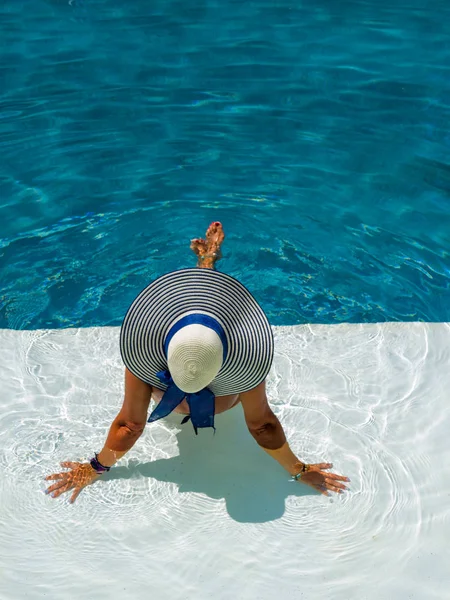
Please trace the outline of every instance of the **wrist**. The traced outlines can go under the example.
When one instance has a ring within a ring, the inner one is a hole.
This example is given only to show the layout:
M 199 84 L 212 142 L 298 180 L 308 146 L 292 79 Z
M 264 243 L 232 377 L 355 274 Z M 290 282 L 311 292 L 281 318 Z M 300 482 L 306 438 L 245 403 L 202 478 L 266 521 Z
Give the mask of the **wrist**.
M 267 454 L 269 454 L 273 458 L 278 461 L 281 466 L 292 476 L 296 475 L 302 471 L 304 463 L 297 458 L 290 448 L 288 442 L 286 442 L 280 447 L 275 449 L 263 448 Z
M 301 462 L 297 463 L 297 468 L 295 473 L 291 473 L 291 478 L 296 481 L 298 481 L 302 478 L 303 474 L 310 470 L 310 465 L 306 463 L 302 463 Z
M 110 470 L 110 467 L 103 464 L 99 461 L 98 455 L 96 452 L 95 455 L 90 461 L 90 464 L 92 468 L 96 473 L 100 475 Z
M 110 467 L 114 466 L 117 462 L 119 460 L 129 451 L 129 449 L 119 450 L 112 449 L 105 445 L 102 450 L 98 453 L 97 457 L 100 463 L 106 467 Z
M 288 470 L 291 476 L 296 476 L 300 473 L 302 473 L 306 470 L 307 466 L 307 464 L 301 461 L 297 460 Z

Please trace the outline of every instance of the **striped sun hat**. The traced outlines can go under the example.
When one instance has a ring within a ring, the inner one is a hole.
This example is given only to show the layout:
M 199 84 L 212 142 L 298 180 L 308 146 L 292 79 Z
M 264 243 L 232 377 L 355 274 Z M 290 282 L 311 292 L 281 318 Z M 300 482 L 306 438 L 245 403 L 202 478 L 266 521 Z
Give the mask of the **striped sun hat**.
M 190 268 L 171 272 L 154 280 L 135 299 L 126 314 L 120 331 L 120 350 L 124 364 L 136 377 L 165 392 L 160 404 L 151 415 L 149 422 L 167 415 L 186 397 L 195 431 L 199 427 L 214 426 L 214 396 L 237 394 L 253 389 L 266 378 L 271 368 L 274 351 L 273 333 L 265 313 L 248 290 L 233 277 L 211 269 Z

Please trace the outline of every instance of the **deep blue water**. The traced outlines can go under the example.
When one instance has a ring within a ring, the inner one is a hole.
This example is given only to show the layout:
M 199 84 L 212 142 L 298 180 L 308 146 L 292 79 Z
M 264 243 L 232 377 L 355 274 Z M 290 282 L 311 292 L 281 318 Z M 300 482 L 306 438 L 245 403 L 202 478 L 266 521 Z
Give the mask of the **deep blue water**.
M 188 239 L 202 235 L 211 220 L 222 220 L 227 235 L 221 269 L 237 277 L 253 291 L 274 324 L 403 320 L 450 321 L 450 5 L 444 1 L 326 0 L 307 1 L 163 0 L 120 2 L 116 0 L 5 0 L 0 5 L 0 327 L 31 328 L 120 324 L 128 305 L 149 280 L 167 271 L 194 265 Z

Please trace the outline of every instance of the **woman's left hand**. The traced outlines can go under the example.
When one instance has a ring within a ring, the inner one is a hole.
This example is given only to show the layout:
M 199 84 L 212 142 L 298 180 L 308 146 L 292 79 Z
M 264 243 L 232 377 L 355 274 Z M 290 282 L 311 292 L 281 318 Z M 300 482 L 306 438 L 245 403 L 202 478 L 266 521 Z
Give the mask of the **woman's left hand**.
M 330 495 L 330 491 L 338 493 L 343 493 L 347 488 L 342 482 L 350 482 L 349 478 L 344 476 L 326 472 L 326 471 L 334 466 L 330 463 L 320 463 L 316 464 L 311 464 L 307 465 L 307 469 L 298 480 L 308 485 L 326 496 Z

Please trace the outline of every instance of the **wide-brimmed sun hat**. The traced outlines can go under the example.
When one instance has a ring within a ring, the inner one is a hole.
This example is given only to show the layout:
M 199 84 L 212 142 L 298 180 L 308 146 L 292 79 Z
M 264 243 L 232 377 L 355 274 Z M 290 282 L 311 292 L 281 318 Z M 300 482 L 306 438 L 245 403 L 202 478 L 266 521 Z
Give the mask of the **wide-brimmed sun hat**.
M 273 361 L 274 345 L 272 329 L 264 312 L 250 292 L 238 281 L 229 275 L 209 269 L 192 268 L 175 271 L 162 276 L 150 283 L 135 299 L 126 314 L 120 331 L 120 350 L 124 364 L 136 377 L 165 392 L 162 400 L 150 416 L 149 421 L 154 421 L 167 415 L 186 397 L 195 431 L 200 427 L 214 426 L 214 396 L 238 394 L 253 389 L 267 377 Z

